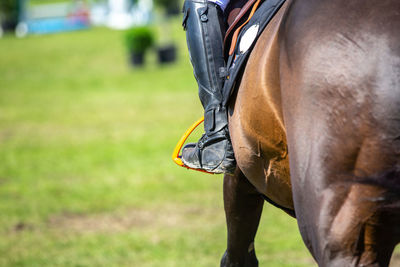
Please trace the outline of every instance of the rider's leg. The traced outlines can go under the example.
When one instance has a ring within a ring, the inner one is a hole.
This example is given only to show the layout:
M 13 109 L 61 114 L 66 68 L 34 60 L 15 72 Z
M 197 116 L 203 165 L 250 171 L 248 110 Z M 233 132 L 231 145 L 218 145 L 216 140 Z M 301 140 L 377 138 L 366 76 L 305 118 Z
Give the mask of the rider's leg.
M 212 3 L 218 4 L 218 5 L 222 10 L 226 10 L 225 9 L 229 3 L 231 1 L 229 0 L 207 0 L 210 2 L 214 2 Z
M 195 76 L 199 87 L 199 96 L 205 111 L 204 116 L 205 120 L 204 123 L 205 133 L 198 143 L 185 146 L 182 153 L 182 160 L 187 166 L 216 173 L 232 173 L 235 166 L 235 161 L 227 125 L 227 110 L 222 104 L 222 88 L 224 80 L 220 73 L 224 68 L 225 64 L 223 56 L 223 37 L 224 27 L 222 11 L 217 4 L 209 2 L 205 0 L 186 0 L 184 6 L 184 20 L 183 24 L 186 31 L 187 42 Z

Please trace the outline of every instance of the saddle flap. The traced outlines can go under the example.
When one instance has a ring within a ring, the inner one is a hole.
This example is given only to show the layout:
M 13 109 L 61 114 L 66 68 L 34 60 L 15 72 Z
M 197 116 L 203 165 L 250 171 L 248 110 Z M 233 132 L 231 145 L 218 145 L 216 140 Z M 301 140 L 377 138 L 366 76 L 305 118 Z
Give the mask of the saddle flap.
M 226 105 L 232 93 L 236 83 L 236 80 L 240 80 L 240 77 L 246 62 L 257 40 L 267 25 L 283 4 L 284 4 L 286 0 L 269 0 L 265 1 L 261 0 L 251 0 L 247 3 L 250 3 L 243 12 L 243 16 L 237 17 L 235 27 L 232 23 L 230 32 L 225 37 L 225 48 L 224 52 L 227 58 L 226 75 L 227 73 L 223 89 L 223 104 Z M 230 51 L 227 51 L 229 37 L 232 41 L 232 42 Z M 238 24 L 241 20 L 242 24 Z

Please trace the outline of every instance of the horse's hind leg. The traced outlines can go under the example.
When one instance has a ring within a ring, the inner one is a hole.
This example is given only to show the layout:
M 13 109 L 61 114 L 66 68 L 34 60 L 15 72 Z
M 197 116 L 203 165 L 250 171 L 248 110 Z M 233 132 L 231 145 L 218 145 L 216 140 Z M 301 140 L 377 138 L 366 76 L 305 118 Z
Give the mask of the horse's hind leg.
M 257 267 L 258 265 L 254 249 L 254 240 L 262 211 L 264 200 L 262 196 L 247 179 L 239 169 L 237 169 L 234 176 L 225 175 L 224 180 L 224 202 L 227 225 L 228 235 L 227 249 L 221 261 L 221 267 Z
M 336 267 L 349 266 L 388 266 L 394 247 L 400 240 L 400 170 L 397 151 L 400 147 L 395 142 L 381 141 L 379 133 L 368 138 L 358 138 L 356 130 L 353 135 L 347 134 L 342 138 L 336 138 L 337 128 L 321 130 L 324 122 L 320 122 L 310 114 L 313 123 L 312 127 L 303 127 L 288 132 L 291 177 L 296 215 L 303 240 L 320 266 Z M 295 122 L 287 120 L 288 124 Z
M 390 198 L 391 193 L 387 193 L 383 190 L 367 184 L 353 184 L 347 191 L 345 195 L 336 194 L 335 191 L 342 191 L 335 186 L 324 190 L 318 217 L 316 217 L 315 229 L 319 240 L 313 244 L 319 247 L 313 249 L 318 255 L 318 261 L 321 266 L 388 266 L 393 250 L 399 240 L 399 231 L 398 226 L 400 223 L 399 214 L 399 210 L 395 210 L 390 206 L 393 204 L 386 201 Z
M 297 163 L 292 165 L 291 172 L 296 214 L 301 234 L 306 245 L 318 263 L 322 267 L 372 266 L 381 267 L 388 266 L 394 247 L 400 240 L 400 193 L 382 185 L 374 184 L 375 181 L 381 182 L 386 180 L 399 181 L 400 176 L 398 172 L 393 177 L 383 177 L 380 172 L 375 175 L 368 174 L 363 177 L 340 171 L 341 165 L 330 165 L 326 162 L 316 161 L 309 162 L 308 168 L 303 172 L 299 166 L 305 166 L 304 159 L 309 160 L 309 158 L 303 157 L 298 158 L 293 154 L 291 161 Z M 377 181 L 375 177 L 382 177 Z M 315 151 L 321 151 L 321 148 Z

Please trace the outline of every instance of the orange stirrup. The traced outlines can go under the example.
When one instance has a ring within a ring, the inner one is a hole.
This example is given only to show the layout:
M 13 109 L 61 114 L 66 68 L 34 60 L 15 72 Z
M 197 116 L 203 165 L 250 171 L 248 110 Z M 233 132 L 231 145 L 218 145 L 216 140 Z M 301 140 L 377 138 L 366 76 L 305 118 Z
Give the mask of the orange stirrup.
M 189 127 L 189 128 L 183 135 L 176 145 L 172 155 L 172 160 L 178 165 L 185 168 L 194 170 L 206 173 L 213 174 L 215 174 L 201 169 L 191 168 L 184 164 L 181 158 L 180 152 L 185 142 L 190 135 L 204 120 L 204 116 L 203 116 Z

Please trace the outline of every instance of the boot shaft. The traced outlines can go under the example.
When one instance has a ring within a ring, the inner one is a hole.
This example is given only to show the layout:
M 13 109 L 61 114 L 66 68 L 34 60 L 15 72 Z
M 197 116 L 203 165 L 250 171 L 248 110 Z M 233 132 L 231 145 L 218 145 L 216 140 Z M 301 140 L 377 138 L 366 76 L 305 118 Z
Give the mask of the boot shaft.
M 225 28 L 224 25 L 223 13 L 216 3 L 200 0 L 186 0 L 184 4 L 183 13 L 184 11 L 183 26 L 186 31 L 186 36 L 189 53 L 194 72 L 194 75 L 197 81 L 199 90 L 199 97 L 203 106 L 205 111 L 204 115 L 205 119 L 204 124 L 206 134 L 210 135 L 224 128 L 227 124 L 227 116 L 225 107 L 222 106 L 222 89 L 225 78 L 220 74 L 225 68 L 225 63 L 223 53 L 223 37 Z
M 221 101 L 221 89 L 223 85 L 224 79 L 220 74 L 220 69 L 225 67 L 225 63 L 223 55 L 223 38 L 224 30 L 223 15 L 221 10 L 216 4 L 205 1 L 193 0 L 186 0 L 184 4 L 184 20 L 183 25 L 186 31 L 186 38 L 191 62 L 194 70 L 194 74 L 199 86 L 199 91 L 200 99 L 204 107 L 211 102 L 216 102 L 211 98 L 206 94 L 213 95 L 212 98 L 220 98 L 217 100 Z

